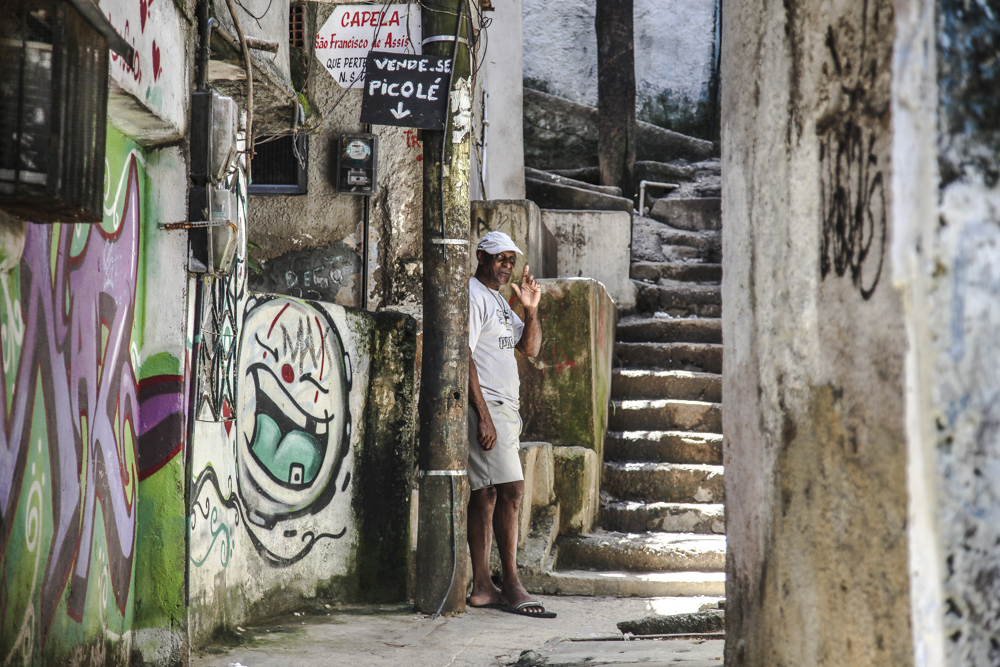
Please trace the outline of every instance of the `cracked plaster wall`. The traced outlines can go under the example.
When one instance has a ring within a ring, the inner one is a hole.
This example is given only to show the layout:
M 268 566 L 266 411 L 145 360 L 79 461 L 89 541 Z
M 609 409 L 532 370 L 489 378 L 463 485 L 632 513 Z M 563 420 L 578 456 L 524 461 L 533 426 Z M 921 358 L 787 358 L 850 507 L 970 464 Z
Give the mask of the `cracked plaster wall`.
M 782 3 L 736 0 L 725 3 L 722 70 L 723 254 L 725 258 L 723 330 L 726 341 L 724 431 L 727 513 L 727 665 L 906 665 L 912 663 L 906 523 L 907 516 L 904 379 L 906 336 L 901 296 L 892 283 L 892 149 L 891 68 L 895 18 L 891 0 L 786 0 Z
M 995 484 L 1000 470 L 1000 283 L 1000 104 L 996 92 L 1000 77 L 995 45 L 1000 41 L 1000 1 L 912 0 L 898 2 L 900 34 L 895 50 L 897 75 L 895 151 L 904 170 L 897 174 L 895 189 L 904 205 L 896 214 L 899 232 L 893 247 L 896 280 L 906 297 L 909 340 L 907 396 L 910 505 L 910 562 L 915 663 L 919 665 L 996 665 L 1000 659 L 1000 497 Z
M 364 197 L 336 193 L 335 174 L 339 135 L 365 131 L 360 121 L 361 89 L 348 91 L 331 115 L 323 121 L 321 129 L 310 137 L 307 196 L 251 196 L 249 204 L 249 239 L 261 246 L 250 252 L 262 265 L 262 274 L 250 277 L 252 288 L 360 307 L 361 303 Z M 371 131 L 379 136 L 378 193 L 371 197 L 369 235 L 369 308 L 393 306 L 410 311 L 420 304 L 422 267 L 421 252 L 423 149 L 416 130 L 375 125 Z M 308 87 L 318 113 L 327 114 L 344 91 L 312 55 Z M 337 5 L 323 4 L 317 6 L 316 26 L 323 25 Z

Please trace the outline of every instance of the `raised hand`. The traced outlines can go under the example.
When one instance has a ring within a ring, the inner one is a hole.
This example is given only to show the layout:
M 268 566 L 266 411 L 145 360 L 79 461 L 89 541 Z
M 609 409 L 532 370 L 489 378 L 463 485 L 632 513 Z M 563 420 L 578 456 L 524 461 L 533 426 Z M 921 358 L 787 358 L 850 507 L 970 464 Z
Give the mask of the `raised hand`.
M 526 264 L 523 271 L 521 284 L 520 286 L 515 283 L 510 283 L 515 294 L 526 310 L 533 310 L 537 308 L 540 301 L 541 293 L 541 285 L 535 280 L 533 275 L 529 275 L 529 266 Z

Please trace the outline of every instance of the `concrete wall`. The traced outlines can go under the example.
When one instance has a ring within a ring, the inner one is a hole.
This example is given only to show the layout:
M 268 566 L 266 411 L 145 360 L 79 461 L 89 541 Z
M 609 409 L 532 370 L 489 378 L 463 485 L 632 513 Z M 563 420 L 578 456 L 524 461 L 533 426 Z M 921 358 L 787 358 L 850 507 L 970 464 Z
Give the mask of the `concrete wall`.
M 589 278 L 577 279 L 547 279 L 540 281 L 543 292 L 539 308 L 543 339 L 541 353 L 533 359 L 518 357 L 521 386 L 521 413 L 524 424 L 522 439 L 547 442 L 559 446 L 583 447 L 596 451 L 599 461 L 603 453 L 610 393 L 611 371 L 617 311 L 614 304 L 601 284 Z
M 314 112 L 325 116 L 318 130 L 310 135 L 307 196 L 252 196 L 250 206 L 249 239 L 261 247 L 251 247 L 251 255 L 262 264 L 263 273 L 249 276 L 253 288 L 304 298 L 321 298 L 341 305 L 362 306 L 362 258 L 364 238 L 364 197 L 337 193 L 335 179 L 339 135 L 365 131 L 360 121 L 361 89 L 351 89 L 340 100 L 344 90 L 314 56 L 310 56 L 311 68 L 306 87 L 315 106 Z M 421 301 L 421 237 L 423 166 L 423 148 L 416 129 L 376 126 L 371 131 L 379 137 L 378 191 L 370 201 L 369 244 L 369 307 L 416 307 Z M 336 7 L 334 3 L 323 3 L 316 6 L 313 30 L 323 26 Z
M 727 665 L 811 664 L 816 665 L 913 663 L 907 556 L 906 418 L 904 398 L 907 338 L 901 294 L 893 287 L 894 197 L 891 70 L 895 15 L 889 0 L 767 3 L 756 0 L 735 0 L 725 4 L 723 47 L 723 302 L 723 336 L 727 344 L 723 383 L 727 526 Z
M 395 314 L 374 315 L 343 307 L 270 295 L 250 294 L 240 309 L 238 332 L 239 346 L 226 375 L 214 379 L 213 393 L 226 393 L 229 381 L 235 383 L 237 405 L 232 419 L 205 420 L 197 424 L 191 466 L 193 476 L 189 517 L 191 633 L 193 643 L 205 642 L 219 629 L 286 612 L 317 596 L 373 600 L 405 599 L 409 551 L 409 495 L 413 461 L 413 392 L 416 326 L 411 317 Z
M 477 132 L 474 136 L 473 161 L 473 181 L 470 185 L 471 199 L 523 199 L 525 195 L 522 114 L 522 0 L 502 0 L 494 3 L 494 10 L 485 14 L 491 21 L 486 29 L 481 32 L 477 58 L 482 66 L 475 78 L 476 90 L 475 113 Z M 484 118 L 489 124 L 483 125 Z
M 189 53 L 193 45 L 193 32 L 189 26 L 194 14 L 194 2 L 156 2 L 121 0 L 102 0 L 98 4 L 118 33 L 137 50 L 134 63 L 126 63 L 122 57 L 112 52 L 110 67 L 109 115 L 112 123 L 122 132 L 147 144 L 181 140 L 185 132 L 189 95 L 190 61 L 179 54 Z
M 511 278 L 519 284 L 526 263 L 529 267 L 529 271 L 538 278 L 547 276 L 549 270 L 555 271 L 546 265 L 552 262 L 551 252 L 553 243 L 549 242 L 549 257 L 546 259 L 546 237 L 538 207 L 530 200 L 511 200 L 473 201 L 471 205 L 471 219 L 469 265 L 470 276 L 474 274 L 478 265 L 478 261 L 475 250 L 480 240 L 488 231 L 499 231 L 507 233 L 524 254 L 518 255 Z M 500 290 L 509 300 L 513 295 L 513 290 L 508 286 Z
M 1000 613 L 1000 504 L 995 481 L 1000 455 L 998 408 L 1000 349 L 997 332 L 1000 321 L 1000 211 L 997 160 L 1000 150 L 1000 106 L 995 87 L 1000 73 L 995 55 L 1000 33 L 997 2 L 968 5 L 948 0 L 913 0 L 897 3 L 898 33 L 894 56 L 896 134 L 894 140 L 896 212 L 894 222 L 898 230 L 893 243 L 894 279 L 902 289 L 906 304 L 909 341 L 907 356 L 907 420 L 911 589 L 915 663 L 921 665 L 993 665 L 1000 659 L 997 641 Z
M 629 277 L 631 254 L 632 215 L 624 212 L 551 210 L 545 209 L 541 213 L 543 227 L 551 231 L 556 241 L 556 267 L 553 275 L 560 277 L 589 277 L 601 282 L 619 309 L 628 310 L 634 308 L 636 300 L 636 289 Z
M 179 661 L 186 638 L 183 587 L 185 557 L 182 456 L 187 388 L 185 373 L 186 234 L 158 230 L 158 223 L 183 218 L 186 164 L 179 148 L 148 152 L 109 127 L 103 224 L 27 225 L 20 264 L 0 274 L 0 351 L 4 408 L 0 412 L 0 587 L 3 610 L 0 638 L 6 663 L 129 665 L 133 652 L 166 665 Z
M 634 0 L 634 28 L 637 110 L 641 119 L 685 132 L 708 126 L 709 85 L 715 57 L 717 0 Z M 597 44 L 594 26 L 595 8 L 593 0 L 573 0 L 558 2 L 539 0 L 524 0 L 524 80 L 526 86 L 591 106 L 597 106 Z

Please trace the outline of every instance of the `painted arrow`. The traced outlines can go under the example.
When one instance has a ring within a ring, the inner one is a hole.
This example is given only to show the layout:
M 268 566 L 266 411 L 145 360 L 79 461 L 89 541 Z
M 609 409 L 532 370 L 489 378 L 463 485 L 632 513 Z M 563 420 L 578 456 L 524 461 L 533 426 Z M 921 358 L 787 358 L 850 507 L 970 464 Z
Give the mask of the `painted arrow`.
M 390 111 L 396 119 L 401 119 L 411 114 L 411 111 L 403 108 L 403 102 L 399 102 L 397 109 L 390 109 Z

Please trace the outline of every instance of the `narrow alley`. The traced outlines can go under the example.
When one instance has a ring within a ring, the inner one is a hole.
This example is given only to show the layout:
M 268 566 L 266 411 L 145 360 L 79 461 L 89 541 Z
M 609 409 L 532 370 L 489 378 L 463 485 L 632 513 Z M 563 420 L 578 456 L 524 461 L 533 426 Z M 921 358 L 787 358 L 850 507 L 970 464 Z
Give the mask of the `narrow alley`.
M 236 667 L 366 665 L 448 667 L 565 667 L 586 665 L 995 667 L 1000 657 L 1000 247 L 1000 0 L 3 0 L 0 5 L 0 658 L 2 667 Z

